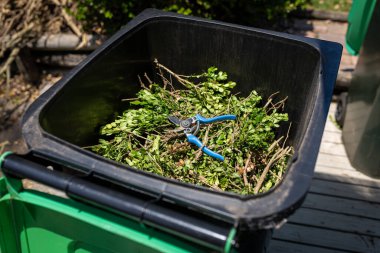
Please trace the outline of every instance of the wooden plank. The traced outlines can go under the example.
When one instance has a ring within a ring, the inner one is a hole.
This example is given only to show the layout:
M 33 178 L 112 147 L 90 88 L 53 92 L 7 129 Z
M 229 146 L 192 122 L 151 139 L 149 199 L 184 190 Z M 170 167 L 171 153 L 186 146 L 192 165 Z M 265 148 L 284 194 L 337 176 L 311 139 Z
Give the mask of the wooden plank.
M 325 166 L 329 167 L 340 168 L 348 170 L 354 170 L 354 169 L 351 165 L 347 157 L 332 155 L 321 153 L 319 153 L 316 163 L 317 166 Z
M 353 252 L 380 252 L 380 239 L 378 238 L 342 232 L 338 231 L 319 228 L 309 226 L 309 227 L 304 226 L 295 224 L 287 223 L 280 229 L 274 231 L 273 238 L 306 244 L 315 246 L 319 246 L 332 249 Z
M 329 113 L 330 114 L 334 115 L 335 114 L 336 106 L 337 108 L 337 103 L 336 102 L 332 102 L 331 104 L 330 102 Z
M 328 154 L 332 155 L 341 156 L 347 157 L 347 154 L 345 148 L 343 144 L 340 144 L 328 142 L 322 142 L 320 148 L 319 152 L 321 153 Z
M 330 107 L 328 115 L 326 119 L 325 130 L 325 131 L 330 132 L 332 132 L 341 133 L 341 129 L 338 127 L 334 121 L 335 121 L 335 111 L 336 105 L 335 105 L 332 103 Z
M 380 188 L 380 179 L 371 178 L 356 170 L 348 170 L 337 168 L 328 167 L 316 165 L 315 170 L 314 178 L 339 182 L 359 185 L 371 187 L 376 188 Z
M 343 253 L 348 251 L 346 251 L 334 250 L 321 247 L 317 247 L 308 245 L 301 244 L 292 242 L 273 239 L 270 242 L 268 252 L 271 253 Z
M 331 120 L 327 119 L 326 125 L 317 162 L 315 175 L 309 192 L 302 206 L 293 216 L 289 217 L 289 223 L 285 224 L 280 230 L 275 231 L 269 252 L 375 252 L 380 252 L 380 179 L 373 179 L 355 170 L 351 165 L 347 157 L 341 138 L 341 130 L 337 128 Z M 331 104 L 329 114 L 333 115 L 335 111 L 335 104 Z
M 339 133 L 341 133 L 341 129 L 340 129 L 332 123 L 330 118 L 327 118 L 326 121 L 324 132 Z
M 324 194 L 337 197 L 353 199 L 359 200 L 363 200 L 374 203 L 380 203 L 380 189 L 363 186 L 337 182 L 321 180 L 319 179 L 313 179 L 309 192 L 313 193 Z
M 365 201 L 340 198 L 310 193 L 308 193 L 305 200 L 302 205 L 302 207 L 310 208 L 327 211 L 338 213 L 358 216 L 368 218 L 376 219 L 380 220 L 380 204 L 373 203 L 369 203 Z
M 322 143 L 326 143 L 325 142 L 329 143 L 333 143 L 342 144 L 341 132 L 336 132 L 324 131 L 324 133 L 322 137 Z
M 326 122 L 325 129 L 324 127 L 324 132 L 335 133 L 341 133 L 341 130 L 339 129 L 334 125 L 332 123 L 330 124 Z
M 323 228 L 327 228 L 340 231 L 363 235 L 380 237 L 380 220 L 375 220 L 356 216 L 330 212 L 325 211 L 306 208 L 301 208 L 296 211 L 296 213 L 288 218 L 289 222 L 310 226 L 318 227 Z
M 332 121 L 335 120 L 335 119 L 333 114 L 329 114 L 326 119 L 325 126 L 325 131 L 329 132 L 340 133 L 342 132 L 342 129 L 338 128 L 340 127 L 338 126 Z

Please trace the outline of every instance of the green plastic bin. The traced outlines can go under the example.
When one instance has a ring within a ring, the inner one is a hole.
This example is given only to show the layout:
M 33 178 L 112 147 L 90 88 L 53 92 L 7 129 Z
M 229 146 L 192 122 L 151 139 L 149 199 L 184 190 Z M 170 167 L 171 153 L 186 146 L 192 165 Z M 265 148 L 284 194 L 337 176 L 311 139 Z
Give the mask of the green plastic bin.
M 0 253 L 9 253 L 95 253 L 152 252 L 176 252 L 180 253 L 191 252 L 207 252 L 211 250 L 195 244 L 142 225 L 137 222 L 116 215 L 100 209 L 94 208 L 79 202 L 32 190 L 27 190 L 22 188 L 21 180 L 0 177 Z
M 376 0 L 353 0 L 352 6 L 348 18 L 348 29 L 346 35 L 346 47 L 348 52 L 352 55 L 358 55 L 364 39 L 366 35 L 371 18 L 376 4 Z

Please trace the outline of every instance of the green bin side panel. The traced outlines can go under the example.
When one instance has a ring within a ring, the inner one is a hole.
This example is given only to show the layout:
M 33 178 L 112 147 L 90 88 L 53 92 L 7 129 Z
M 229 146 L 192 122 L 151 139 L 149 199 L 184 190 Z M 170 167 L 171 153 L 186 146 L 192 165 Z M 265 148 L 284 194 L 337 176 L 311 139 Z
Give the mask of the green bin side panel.
M 11 210 L 10 202 L 1 200 L 0 201 L 0 253 L 15 253 L 20 252 L 17 239 L 14 235 L 15 235 L 15 227 L 13 223 L 13 220 Z
M 167 234 L 142 225 L 137 222 L 79 203 L 69 199 L 64 199 L 38 192 L 25 190 L 15 198 L 7 194 L 0 199 L 0 253 L 14 253 L 18 252 L 27 253 L 85 253 L 89 252 L 103 253 L 136 252 L 146 253 L 155 252 L 204 252 L 208 250 Z
M 362 44 L 366 35 L 371 18 L 376 4 L 376 0 L 353 0 L 352 6 L 348 18 L 348 27 L 346 35 L 346 47 L 348 52 L 352 55 L 358 55 Z
M 8 200 L 9 196 L 5 179 L 0 177 L 0 253 L 20 252 L 19 250 L 17 238 L 14 236 L 15 232 L 15 225 L 13 222 L 12 206 Z

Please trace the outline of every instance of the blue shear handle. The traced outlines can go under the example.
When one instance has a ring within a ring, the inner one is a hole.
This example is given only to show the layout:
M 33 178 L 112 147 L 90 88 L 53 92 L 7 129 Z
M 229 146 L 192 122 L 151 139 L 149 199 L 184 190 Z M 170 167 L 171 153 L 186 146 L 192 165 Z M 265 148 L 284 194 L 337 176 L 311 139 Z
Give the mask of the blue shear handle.
M 188 134 L 187 136 L 187 140 L 191 143 L 196 145 L 197 147 L 202 148 L 202 151 L 206 154 L 212 157 L 221 161 L 224 161 L 224 157 L 221 155 L 217 153 L 212 151 L 203 145 L 203 143 L 195 136 L 191 134 Z
M 212 123 L 217 121 L 232 120 L 236 120 L 236 116 L 235 115 L 231 115 L 225 114 L 227 115 L 222 115 L 210 118 L 205 118 L 199 114 L 196 114 L 196 119 L 202 124 L 207 124 Z
M 206 154 L 215 159 L 222 161 L 224 161 L 224 157 L 221 155 L 215 152 L 214 152 L 206 147 L 203 147 L 202 151 Z

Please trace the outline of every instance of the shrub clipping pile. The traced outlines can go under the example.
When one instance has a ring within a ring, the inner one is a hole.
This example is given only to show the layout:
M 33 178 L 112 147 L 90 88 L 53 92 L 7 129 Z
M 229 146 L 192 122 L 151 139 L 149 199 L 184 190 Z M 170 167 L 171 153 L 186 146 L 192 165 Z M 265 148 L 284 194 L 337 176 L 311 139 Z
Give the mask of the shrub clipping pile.
M 287 136 L 277 136 L 277 129 L 288 120 L 288 114 L 283 112 L 286 98 L 276 101 L 277 93 L 270 96 L 266 102 L 253 90 L 247 97 L 241 97 L 231 92 L 237 84 L 229 80 L 227 74 L 212 66 L 206 72 L 198 75 L 186 76 L 176 74 L 166 67 L 155 61 L 157 72 L 161 80 L 160 84 L 152 82 L 146 74 L 143 82 L 140 78 L 141 89 L 133 99 L 124 99 L 130 104 L 124 112 L 114 121 L 102 127 L 100 133 L 103 137 L 99 140 L 99 144 L 92 146 L 91 150 L 105 157 L 128 165 L 135 168 L 187 183 L 208 187 L 217 191 L 227 191 L 242 194 L 254 194 L 267 191 L 280 181 L 286 169 L 287 161 L 292 153 L 292 147 L 286 146 Z M 207 118 L 227 114 L 236 115 L 236 120 L 223 121 L 202 125 L 197 135 L 204 145 L 225 157 L 223 162 L 204 154 L 201 149 L 194 145 L 189 143 L 183 131 L 174 131 L 179 128 L 168 120 L 169 115 L 184 119 L 192 117 L 197 114 Z M 183 86 L 179 89 L 175 89 L 173 82 Z

